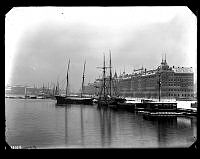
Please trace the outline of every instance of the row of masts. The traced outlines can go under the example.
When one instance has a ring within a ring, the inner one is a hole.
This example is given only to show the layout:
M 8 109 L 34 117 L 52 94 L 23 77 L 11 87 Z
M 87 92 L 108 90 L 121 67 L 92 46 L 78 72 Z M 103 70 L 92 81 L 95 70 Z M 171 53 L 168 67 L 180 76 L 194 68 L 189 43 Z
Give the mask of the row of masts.
M 111 52 L 109 49 L 109 51 L 110 55 L 109 53 L 110 58 L 109 62 L 109 66 L 106 66 L 105 63 L 105 55 L 104 53 L 103 62 L 103 67 L 96 67 L 102 69 L 103 69 L 102 85 L 99 96 L 100 96 L 101 99 L 102 95 L 102 91 L 103 93 L 103 99 L 106 100 L 107 96 L 107 94 L 109 94 L 110 98 L 112 95 L 112 73 L 111 58 Z M 107 77 L 106 76 L 106 69 L 110 68 L 108 69 L 110 69 L 109 74 L 109 92 L 110 93 L 106 93 L 107 89 L 106 82 Z
M 67 71 L 66 82 L 67 80 L 66 89 L 66 98 L 68 96 L 69 92 L 69 72 L 70 60 L 69 58 Z M 84 88 L 84 84 L 85 72 L 85 68 L 86 62 L 85 60 L 83 70 L 82 81 L 81 92 L 81 96 L 80 94 L 81 98 L 83 96 Z
M 34 89 L 32 94 L 39 95 L 52 95 L 52 96 L 60 94 L 61 89 L 60 91 L 59 87 L 59 83 L 57 81 L 57 85 L 53 84 L 53 88 L 50 88 L 49 85 L 49 83 L 47 87 L 44 86 L 44 83 L 41 88 L 39 88 L 35 87 L 35 84 L 34 87 L 27 86 L 24 86 L 25 91 L 23 92 L 25 92 L 25 96 L 29 95 L 28 94 L 28 91 L 27 91 L 30 87 L 30 89 Z
M 70 64 L 70 60 L 69 58 L 68 65 L 66 79 L 67 83 L 66 86 L 65 95 L 68 96 L 69 92 L 69 70 Z M 57 84 L 55 87 L 55 83 L 53 89 L 52 88 L 52 93 L 53 97 L 55 95 L 59 95 L 60 93 L 59 84 L 57 80 Z M 81 97 L 83 96 L 84 88 L 84 82 L 85 74 L 85 70 L 86 60 L 84 63 L 83 71 L 82 80 L 81 93 Z M 49 84 L 46 92 L 45 89 L 44 85 L 43 83 L 42 91 L 43 95 L 45 91 L 47 95 L 48 94 L 50 93 Z M 27 95 L 27 87 L 25 87 L 25 95 Z
M 104 53 L 103 62 L 103 67 L 97 67 L 103 69 L 103 76 L 102 81 L 103 79 L 103 84 L 100 91 L 100 99 L 102 96 L 102 90 L 103 92 L 103 96 L 104 100 L 106 99 L 108 94 L 109 94 L 110 97 L 112 97 L 112 70 L 111 55 L 111 51 L 109 50 L 110 59 L 109 62 L 109 66 L 105 66 L 105 55 Z M 69 58 L 68 64 L 66 80 L 67 80 L 66 89 L 65 93 L 67 98 L 67 96 L 69 92 L 69 72 L 70 60 Z M 80 94 L 81 98 L 83 96 L 84 88 L 85 71 L 86 60 L 84 63 L 82 79 L 81 92 L 81 96 Z M 52 95 L 53 93 L 53 97 L 54 95 L 58 95 L 60 94 L 59 85 L 59 84 L 57 80 L 57 85 L 55 86 L 54 84 Z M 107 89 L 106 82 L 107 77 L 106 76 L 106 69 L 108 68 L 110 69 L 109 76 L 109 92 L 110 93 L 106 93 Z M 161 85 L 160 76 L 159 74 L 159 82 L 158 80 L 159 88 L 159 100 L 160 102 L 161 87 L 160 89 Z M 26 87 L 25 88 L 25 95 L 27 94 Z M 44 92 L 44 83 L 43 85 L 43 94 Z M 49 87 L 48 85 L 48 89 L 49 91 Z
M 111 51 L 109 50 L 110 55 L 109 66 L 106 66 L 105 63 L 105 55 L 104 53 L 103 62 L 103 67 L 97 67 L 103 69 L 103 78 L 102 76 L 103 83 L 101 89 L 104 89 L 100 91 L 100 99 L 102 95 L 102 91 L 103 92 L 103 96 L 104 100 L 106 100 L 108 92 L 106 95 L 106 88 L 107 90 L 106 81 L 107 77 L 106 76 L 106 69 L 108 68 L 110 69 L 109 80 L 109 96 L 112 97 L 112 86 L 113 84 L 113 89 L 114 91 L 114 87 L 113 82 L 114 82 L 112 78 L 112 70 L 111 55 Z M 158 92 L 159 96 L 159 101 L 160 103 L 161 93 L 161 73 L 159 73 L 158 81 L 159 93 Z

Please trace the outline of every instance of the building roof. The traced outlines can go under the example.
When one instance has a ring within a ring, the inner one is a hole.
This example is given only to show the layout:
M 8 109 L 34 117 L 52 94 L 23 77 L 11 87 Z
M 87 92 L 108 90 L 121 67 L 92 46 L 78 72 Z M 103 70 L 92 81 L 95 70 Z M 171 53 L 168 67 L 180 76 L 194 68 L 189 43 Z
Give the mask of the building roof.
M 193 71 L 192 67 L 173 67 L 172 70 L 176 73 L 193 73 Z

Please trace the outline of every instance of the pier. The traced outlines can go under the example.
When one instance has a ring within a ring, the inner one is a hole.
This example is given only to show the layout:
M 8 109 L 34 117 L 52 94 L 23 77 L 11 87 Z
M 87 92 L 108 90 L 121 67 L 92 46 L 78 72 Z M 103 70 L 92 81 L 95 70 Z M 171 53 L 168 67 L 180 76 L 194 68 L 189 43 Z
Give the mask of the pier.
M 173 101 L 169 102 L 163 101 L 159 102 L 151 100 L 145 100 L 143 99 L 139 101 L 134 100 L 128 101 L 127 101 L 123 103 L 119 103 L 115 105 L 109 105 L 108 107 L 116 110 L 120 110 L 135 111 L 142 112 L 142 113 L 146 118 L 146 116 L 159 117 L 169 117 L 188 116 L 197 116 L 197 108 L 193 108 L 193 105 L 197 105 L 197 102 L 193 101 Z

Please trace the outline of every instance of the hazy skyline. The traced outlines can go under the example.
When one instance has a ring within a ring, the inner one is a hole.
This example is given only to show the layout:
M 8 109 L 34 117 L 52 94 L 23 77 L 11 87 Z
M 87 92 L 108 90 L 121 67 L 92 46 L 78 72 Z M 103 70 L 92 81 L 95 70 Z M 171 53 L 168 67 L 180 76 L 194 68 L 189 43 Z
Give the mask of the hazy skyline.
M 86 60 L 86 64 L 85 83 L 92 82 L 101 75 L 101 70 L 96 68 L 103 65 L 103 54 L 104 52 L 108 63 L 109 51 L 111 49 L 113 72 L 116 70 L 118 74 L 124 70 L 128 73 L 132 73 L 133 69 L 139 68 L 142 66 L 148 69 L 155 69 L 160 63 L 163 55 L 166 53 L 167 59 L 169 66 L 193 67 L 196 83 L 197 63 L 197 23 L 196 16 L 186 7 L 62 7 L 15 7 L 6 15 L 5 24 L 5 84 L 24 84 L 41 86 L 52 82 L 63 81 L 66 75 L 68 59 L 70 59 L 70 85 L 72 90 L 78 91 L 81 86 L 82 75 L 84 60 Z

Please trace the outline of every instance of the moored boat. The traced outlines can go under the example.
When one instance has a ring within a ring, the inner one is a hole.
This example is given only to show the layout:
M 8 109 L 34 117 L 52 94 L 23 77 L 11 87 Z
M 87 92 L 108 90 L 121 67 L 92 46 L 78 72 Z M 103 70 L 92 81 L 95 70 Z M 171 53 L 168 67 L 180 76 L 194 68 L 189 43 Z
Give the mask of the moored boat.
M 83 94 L 83 90 L 84 78 L 85 66 L 85 62 L 84 65 L 83 78 L 82 85 L 82 89 L 81 96 L 72 96 L 68 95 L 68 90 L 69 80 L 68 82 L 69 71 L 70 59 L 68 63 L 67 75 L 67 79 L 66 94 L 65 96 L 57 95 L 55 95 L 55 97 L 57 101 L 56 105 L 60 105 L 73 104 L 83 104 L 92 105 L 93 103 L 93 98 L 89 97 L 84 97 Z
M 110 54 L 110 66 L 108 67 L 105 66 L 105 54 L 104 56 L 103 67 L 99 67 L 102 69 L 103 69 L 102 85 L 101 85 L 99 93 L 99 98 L 97 99 L 98 107 L 104 107 L 117 108 L 118 103 L 124 103 L 126 100 L 127 99 L 114 95 L 112 91 L 113 89 L 111 87 L 113 83 L 112 84 L 112 79 L 111 62 L 111 52 Z M 106 77 L 106 68 L 110 68 L 110 73 L 109 78 Z
M 68 97 L 64 96 L 60 96 L 59 95 L 55 96 L 55 97 L 57 101 L 57 105 L 61 105 L 72 104 L 82 104 L 91 105 L 93 104 L 93 100 L 92 98 L 80 97 L 76 97 L 66 96 Z

